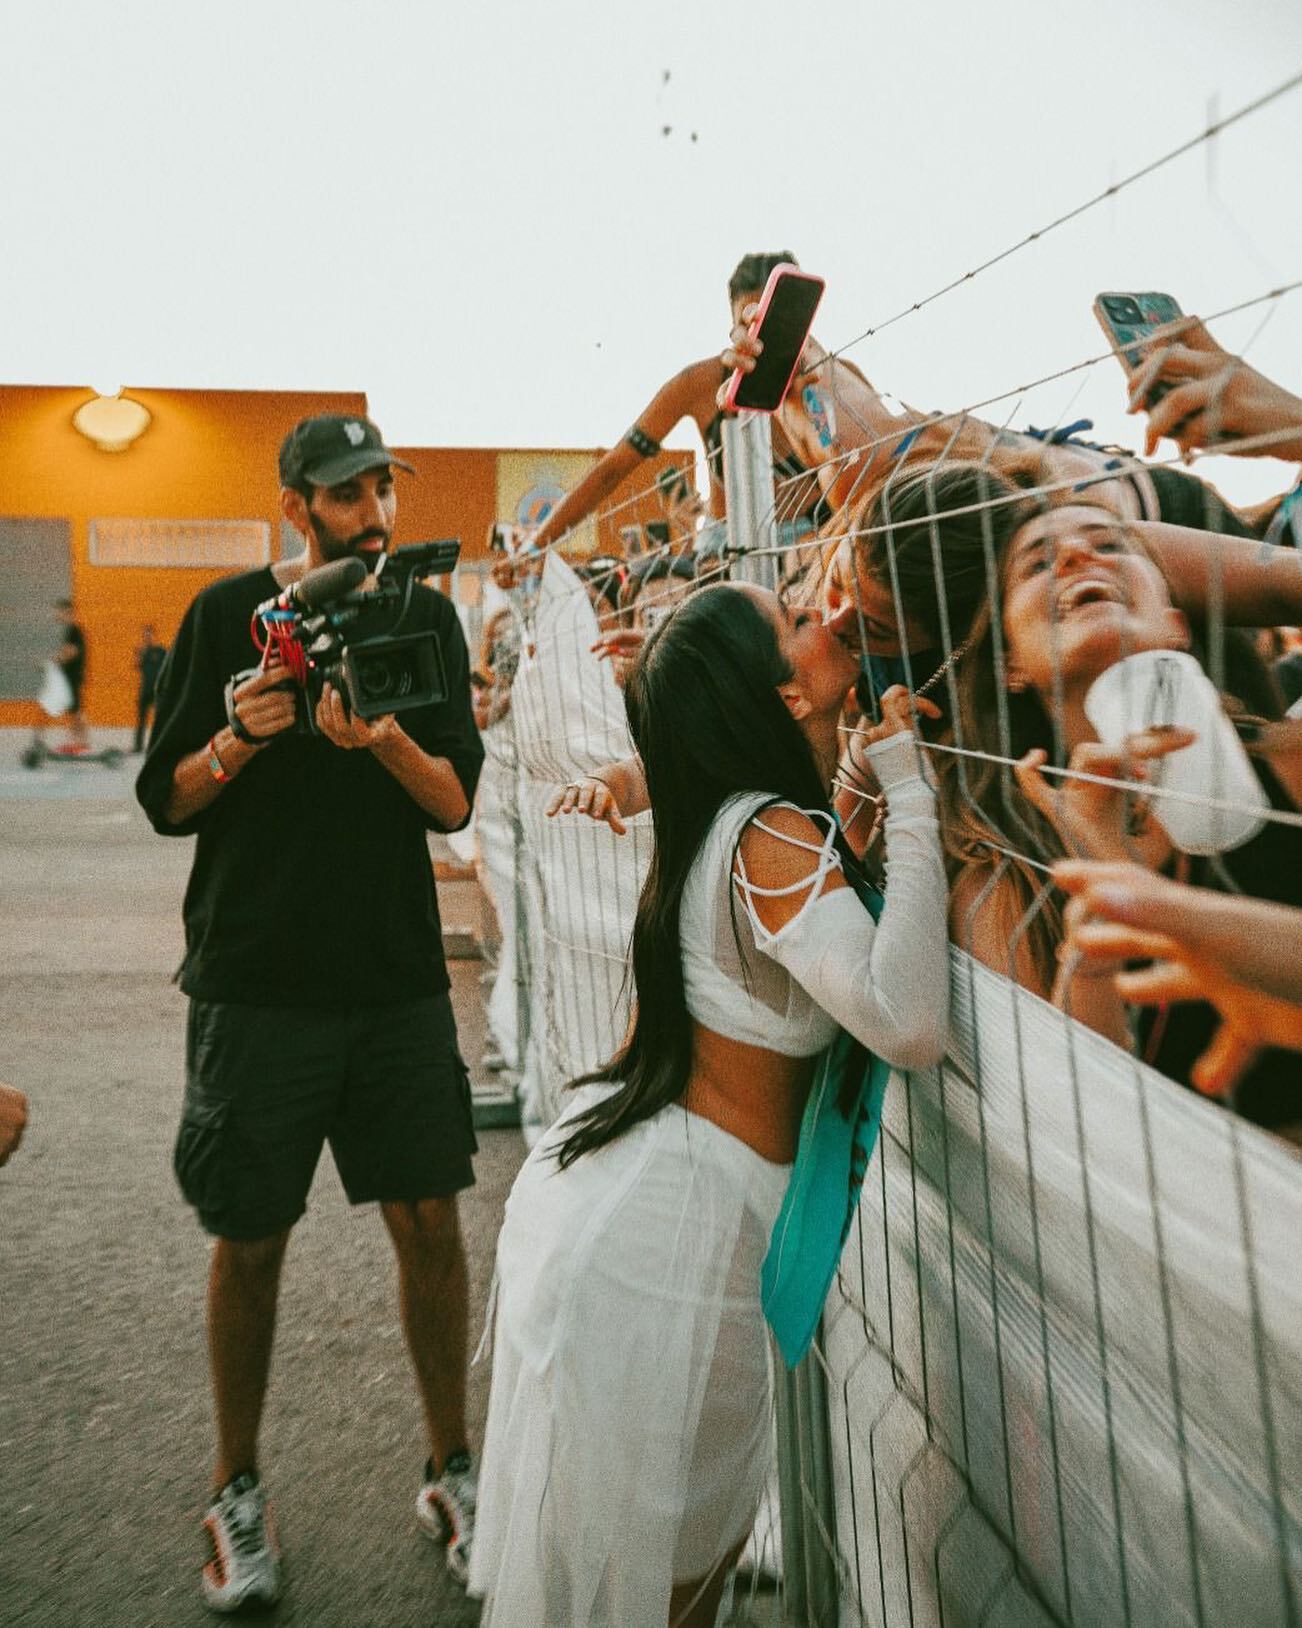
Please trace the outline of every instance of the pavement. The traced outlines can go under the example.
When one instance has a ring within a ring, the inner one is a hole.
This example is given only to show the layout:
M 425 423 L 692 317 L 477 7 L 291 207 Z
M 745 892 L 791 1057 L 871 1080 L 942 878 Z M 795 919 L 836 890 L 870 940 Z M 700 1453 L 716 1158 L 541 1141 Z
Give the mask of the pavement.
M 202 1318 L 208 1243 L 176 1191 L 169 1164 L 181 1091 L 185 1002 L 170 982 L 181 955 L 180 908 L 192 843 L 155 837 L 130 796 L 135 766 L 51 763 L 29 772 L 17 760 L 26 735 L 0 732 L 0 1076 L 29 1094 L 32 1118 L 23 1145 L 0 1174 L 0 1625 L 42 1628 L 189 1628 L 213 1622 L 197 1590 L 212 1438 Z M 480 1615 L 445 1574 L 441 1553 L 416 1531 L 413 1509 L 425 1447 L 398 1317 L 393 1257 L 375 1209 L 350 1210 L 327 1156 L 287 1258 L 262 1458 L 287 1557 L 288 1595 L 273 1619 L 285 1628 L 469 1628 Z M 525 1151 L 517 1130 L 481 1131 L 477 1186 L 462 1199 L 471 1278 L 472 1342 L 482 1321 L 502 1204 Z M 484 1045 L 478 962 L 451 963 L 462 1050 L 473 1066 Z M 471 882 L 442 888 L 448 925 L 474 930 L 482 905 Z M 480 1430 L 487 1399 L 487 1365 L 471 1369 L 472 1428 Z M 96 731 L 96 744 L 130 745 L 125 732 Z

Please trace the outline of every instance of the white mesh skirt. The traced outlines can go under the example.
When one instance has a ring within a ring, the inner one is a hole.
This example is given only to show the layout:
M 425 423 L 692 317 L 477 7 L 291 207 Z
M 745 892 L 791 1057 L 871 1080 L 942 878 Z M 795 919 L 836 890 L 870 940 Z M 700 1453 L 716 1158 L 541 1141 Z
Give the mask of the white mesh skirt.
M 498 1246 L 493 1369 L 470 1588 L 486 1600 L 484 1628 L 666 1628 L 672 1584 L 704 1578 L 751 1529 L 772 1454 L 770 1351 L 759 1299 L 760 1267 L 790 1174 L 707 1121 L 674 1105 L 561 1172 L 553 1155 L 574 1114 L 601 1098 L 605 1087 L 579 1091 L 527 1160 L 511 1193 Z

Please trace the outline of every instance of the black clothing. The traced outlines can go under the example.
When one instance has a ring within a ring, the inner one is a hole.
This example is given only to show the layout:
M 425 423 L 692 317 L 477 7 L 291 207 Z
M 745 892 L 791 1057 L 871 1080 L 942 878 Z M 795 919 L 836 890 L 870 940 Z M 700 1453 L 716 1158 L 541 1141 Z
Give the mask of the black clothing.
M 137 653 L 136 664 L 140 677 L 137 699 L 136 727 L 133 750 L 138 755 L 143 749 L 148 719 L 156 698 L 157 683 L 167 652 L 164 646 L 151 643 Z
M 1165 523 L 1241 537 L 1252 537 L 1257 534 L 1215 489 L 1195 475 L 1166 465 L 1151 464 L 1144 467 L 1156 491 L 1160 512 L 1158 517 Z
M 180 1188 L 210 1235 L 243 1241 L 266 1237 L 293 1226 L 302 1215 L 323 1145 L 328 1140 L 349 1202 L 413 1202 L 446 1196 L 474 1185 L 471 1155 L 477 1150 L 467 1072 L 459 1051 L 451 1002 L 447 994 L 381 1007 L 258 1007 L 191 1001 L 187 1028 L 185 1101 L 174 1153 L 174 1168 Z
M 86 640 L 82 630 L 76 622 L 69 621 L 63 626 L 61 644 L 73 646 L 73 654 L 62 659 L 58 663 L 73 693 L 74 703 L 70 710 L 74 712 L 79 710 L 78 702 L 85 675 L 86 659 Z
M 210 805 L 188 821 L 172 825 L 164 813 L 178 761 L 203 747 L 226 722 L 222 691 L 230 675 L 255 664 L 249 629 L 254 608 L 281 590 L 269 568 L 226 578 L 202 592 L 189 609 L 161 672 L 155 725 L 135 791 L 154 828 L 164 835 L 198 835 L 184 907 L 186 953 L 180 976 L 182 990 L 199 1000 L 260 1006 L 375 1006 L 440 994 L 449 987 L 426 830 L 439 827 L 367 750 L 342 750 L 323 738 L 287 732 L 258 753 Z M 455 609 L 445 596 L 417 586 L 407 627 L 438 632 L 449 686 L 447 702 L 400 713 L 401 726 L 425 752 L 450 759 L 468 800 L 472 802 L 484 753 L 471 712 L 467 648 Z
M 1237 891 L 1251 897 L 1297 907 L 1302 905 L 1302 829 L 1270 821 L 1254 839 L 1222 855 L 1192 859 L 1188 879 L 1192 885 L 1224 892 Z M 1139 1022 L 1146 1056 L 1161 1073 L 1188 1086 L 1193 1065 L 1210 1043 L 1221 1021 L 1214 1007 L 1204 1002 L 1187 1002 L 1164 1009 L 1147 1009 Z M 1302 1073 L 1296 1053 L 1267 1047 L 1242 1077 L 1233 1094 L 1233 1108 L 1245 1118 L 1263 1127 L 1274 1128 L 1302 1120 Z M 1257 758 L 1253 765 L 1275 809 L 1291 809 L 1293 805 L 1267 765 Z
M 1276 660 L 1272 667 L 1272 671 L 1277 682 L 1286 708 L 1294 706 L 1302 697 L 1302 650 L 1296 650 Z

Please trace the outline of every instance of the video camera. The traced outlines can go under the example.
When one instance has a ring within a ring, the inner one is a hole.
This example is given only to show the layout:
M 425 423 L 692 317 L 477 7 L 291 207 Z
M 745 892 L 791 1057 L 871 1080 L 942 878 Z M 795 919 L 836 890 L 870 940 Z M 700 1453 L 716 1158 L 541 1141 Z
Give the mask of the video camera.
M 316 734 L 316 709 L 326 683 L 333 685 L 351 715 L 368 719 L 446 700 L 448 693 L 446 671 L 437 633 L 431 630 L 404 633 L 416 582 L 427 576 L 449 574 L 461 552 L 459 539 L 406 544 L 380 560 L 373 585 L 362 589 L 368 568 L 353 555 L 316 568 L 255 609 L 252 625 L 253 644 L 262 652 L 262 668 L 279 662 L 288 668 L 298 692 L 295 730 Z M 225 687 L 227 720 L 238 738 L 252 739 L 235 714 L 234 689 L 262 669 L 254 668 L 233 675 Z

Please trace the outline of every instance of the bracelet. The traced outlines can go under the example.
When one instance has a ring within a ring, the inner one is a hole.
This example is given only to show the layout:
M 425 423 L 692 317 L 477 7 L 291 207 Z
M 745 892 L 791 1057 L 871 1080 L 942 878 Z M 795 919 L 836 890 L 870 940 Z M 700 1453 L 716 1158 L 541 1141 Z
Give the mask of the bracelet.
M 207 756 L 207 767 L 213 779 L 219 784 L 224 785 L 230 782 L 233 776 L 222 765 L 216 746 L 216 735 L 210 738 L 206 748 Z

